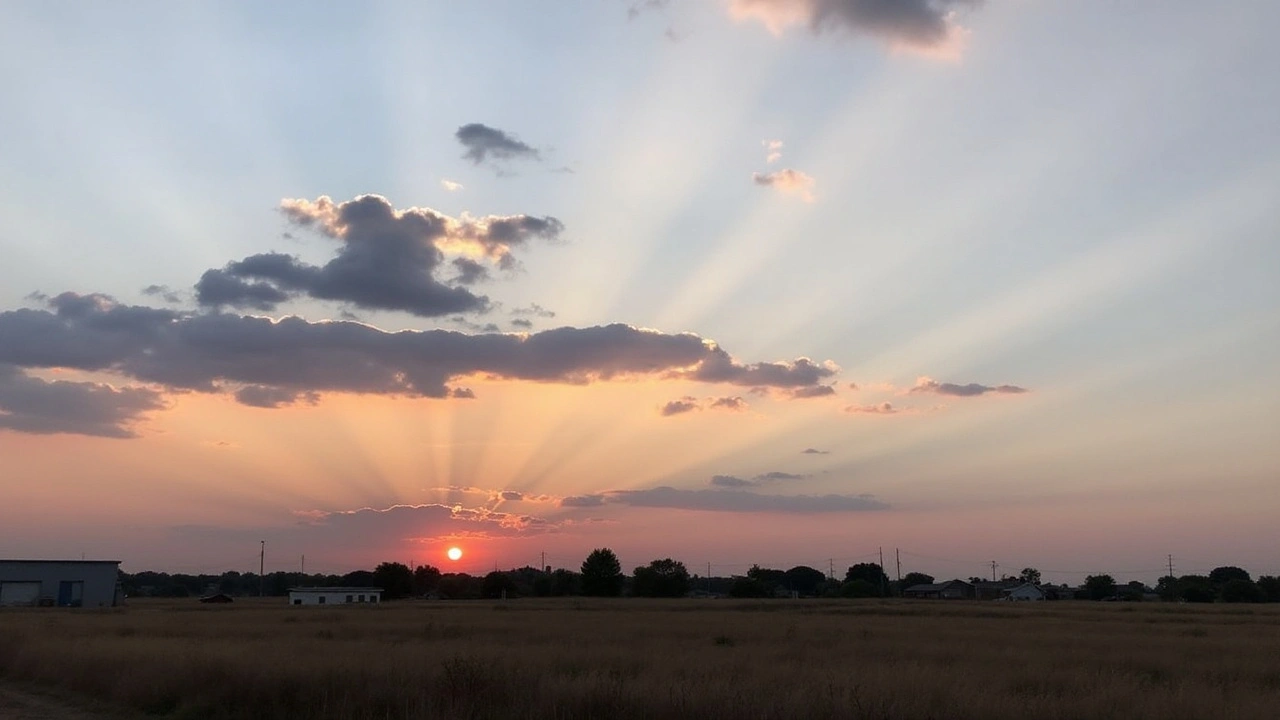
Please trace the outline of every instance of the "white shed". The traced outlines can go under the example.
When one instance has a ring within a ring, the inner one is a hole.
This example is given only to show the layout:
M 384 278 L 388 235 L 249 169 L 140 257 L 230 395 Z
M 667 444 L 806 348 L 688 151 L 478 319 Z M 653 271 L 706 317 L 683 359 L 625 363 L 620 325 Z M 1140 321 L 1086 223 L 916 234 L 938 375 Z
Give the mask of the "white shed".
M 382 588 L 370 587 L 300 587 L 289 589 L 289 600 L 291 605 L 336 605 L 370 603 L 375 604 L 381 601 Z
M 1025 583 L 1008 591 L 1006 598 L 1012 601 L 1040 601 L 1045 600 L 1045 594 L 1037 585 L 1030 583 Z

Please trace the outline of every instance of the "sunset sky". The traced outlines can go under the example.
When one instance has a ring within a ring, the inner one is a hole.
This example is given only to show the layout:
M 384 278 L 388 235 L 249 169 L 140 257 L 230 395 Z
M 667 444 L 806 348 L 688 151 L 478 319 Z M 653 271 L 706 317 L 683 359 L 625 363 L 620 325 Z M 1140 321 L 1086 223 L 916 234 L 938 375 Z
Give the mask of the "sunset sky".
M 1091 572 L 1154 581 L 1172 553 L 1178 575 L 1233 563 L 1260 575 L 1280 573 L 1280 44 L 1280 4 L 1267 0 L 1115 4 L 1082 0 L 581 0 L 573 2 L 175 3 L 4 3 L 0 16 L 0 557 L 120 558 L 128 571 L 257 571 L 259 540 L 267 541 L 267 570 L 347 571 L 390 559 L 475 573 L 541 562 L 576 568 L 593 547 L 616 549 L 625 569 L 671 555 L 698 573 L 743 574 L 750 565 L 844 567 L 902 550 L 902 569 L 958 578 L 1037 566 L 1051 582 L 1078 582 Z

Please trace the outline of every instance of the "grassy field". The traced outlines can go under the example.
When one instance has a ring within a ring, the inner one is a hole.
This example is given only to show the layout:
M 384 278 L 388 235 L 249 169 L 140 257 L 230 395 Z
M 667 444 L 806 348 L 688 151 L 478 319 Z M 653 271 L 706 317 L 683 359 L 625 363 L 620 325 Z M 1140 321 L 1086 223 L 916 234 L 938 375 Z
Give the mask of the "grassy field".
M 0 682 L 100 700 L 104 707 L 179 718 L 680 718 L 1037 718 L 1280 718 L 1280 609 L 1273 606 L 1206 606 L 1069 602 L 1034 604 L 885 601 L 547 600 L 448 602 L 407 601 L 348 608 L 294 608 L 277 599 L 214 607 L 187 601 L 132 601 L 129 607 L 109 611 L 7 610 L 0 612 Z

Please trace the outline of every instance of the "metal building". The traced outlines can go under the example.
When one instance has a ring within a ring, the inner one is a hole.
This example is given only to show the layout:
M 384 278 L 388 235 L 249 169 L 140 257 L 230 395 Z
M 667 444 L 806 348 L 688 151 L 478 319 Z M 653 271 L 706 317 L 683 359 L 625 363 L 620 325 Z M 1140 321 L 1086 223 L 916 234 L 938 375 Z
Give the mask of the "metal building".
M 112 607 L 120 603 L 118 568 L 120 561 L 50 560 L 0 560 L 0 606 Z
M 290 605 L 321 605 L 375 603 L 380 602 L 383 589 L 374 587 L 302 587 L 289 589 Z

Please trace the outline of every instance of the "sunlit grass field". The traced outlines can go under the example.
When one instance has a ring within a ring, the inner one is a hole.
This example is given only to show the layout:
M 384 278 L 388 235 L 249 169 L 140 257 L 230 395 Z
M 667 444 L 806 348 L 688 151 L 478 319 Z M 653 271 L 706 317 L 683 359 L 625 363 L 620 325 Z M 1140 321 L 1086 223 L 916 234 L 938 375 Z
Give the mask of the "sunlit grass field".
M 249 599 L 227 606 L 204 606 L 193 601 L 131 601 L 128 607 L 108 611 L 10 610 L 0 611 L 0 683 L 62 692 L 116 710 L 183 718 L 935 718 L 996 720 L 1006 718 L 1280 718 L 1280 608 L 1273 606 L 1210 606 L 1070 602 L 1026 604 L 925 601 L 533 600 L 450 602 L 403 601 L 374 606 L 320 608 L 287 606 L 284 599 Z

